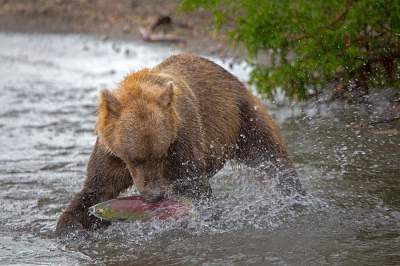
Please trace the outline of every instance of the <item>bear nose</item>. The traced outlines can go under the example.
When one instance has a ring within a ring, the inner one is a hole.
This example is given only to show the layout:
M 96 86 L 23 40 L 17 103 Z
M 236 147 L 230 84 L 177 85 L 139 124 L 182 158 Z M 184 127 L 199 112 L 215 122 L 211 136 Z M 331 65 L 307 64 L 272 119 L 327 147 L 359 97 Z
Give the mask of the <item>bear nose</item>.
M 158 182 L 154 181 L 153 182 L 149 182 L 144 188 L 144 194 L 143 192 L 144 200 L 147 202 L 153 202 L 151 203 L 157 202 L 163 199 L 164 194 Z
M 144 194 L 144 198 L 146 202 L 154 203 L 162 200 L 163 198 L 163 194 L 161 192 L 158 192 L 154 193 L 146 193 Z

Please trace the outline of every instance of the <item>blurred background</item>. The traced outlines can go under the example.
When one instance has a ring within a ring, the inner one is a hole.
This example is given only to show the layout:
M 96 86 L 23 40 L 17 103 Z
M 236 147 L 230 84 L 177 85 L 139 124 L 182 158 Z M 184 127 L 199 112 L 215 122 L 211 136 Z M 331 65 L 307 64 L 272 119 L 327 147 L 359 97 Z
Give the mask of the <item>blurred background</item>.
M 370 0 L 289 1 L 221 0 L 146 1 L 124 0 L 115 1 L 97 0 L 0 0 L 0 265 L 130 265 L 400 265 L 400 1 Z M 211 180 L 216 202 L 196 211 L 196 216 L 180 221 L 158 221 L 116 223 L 102 232 L 93 232 L 84 237 L 72 236 L 66 239 L 54 239 L 53 234 L 57 218 L 80 187 L 85 176 L 85 167 L 96 137 L 94 131 L 98 93 L 103 88 L 113 89 L 126 74 L 147 67 L 155 66 L 168 56 L 184 51 L 208 57 L 238 77 L 261 99 L 281 128 L 307 194 L 304 199 L 287 198 L 275 192 L 273 181 L 268 190 L 256 182 L 258 174 L 251 169 L 226 167 Z

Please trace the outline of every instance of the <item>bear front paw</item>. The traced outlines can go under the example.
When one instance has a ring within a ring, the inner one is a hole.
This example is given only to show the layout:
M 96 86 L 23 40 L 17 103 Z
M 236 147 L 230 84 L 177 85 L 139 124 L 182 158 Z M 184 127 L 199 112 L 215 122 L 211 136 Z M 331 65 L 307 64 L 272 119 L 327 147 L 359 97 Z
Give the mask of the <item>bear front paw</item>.
M 107 221 L 103 221 L 93 216 L 89 216 L 85 213 L 77 213 L 66 211 L 60 216 L 56 226 L 55 235 L 58 236 L 65 236 L 69 234 L 74 233 L 74 234 L 79 233 L 86 234 L 90 230 L 95 230 L 109 226 L 111 223 Z
M 59 218 L 56 226 L 55 235 L 58 236 L 64 236 L 70 233 L 78 232 L 81 231 L 85 231 L 85 228 L 83 224 L 79 219 L 79 217 L 69 212 L 64 212 Z

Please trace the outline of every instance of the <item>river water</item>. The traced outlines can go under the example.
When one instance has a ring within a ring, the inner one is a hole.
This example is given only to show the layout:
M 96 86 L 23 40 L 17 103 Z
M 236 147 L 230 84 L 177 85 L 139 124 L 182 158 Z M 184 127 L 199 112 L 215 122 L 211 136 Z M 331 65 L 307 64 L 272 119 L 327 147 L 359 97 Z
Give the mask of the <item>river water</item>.
M 60 240 L 52 237 L 57 218 L 80 186 L 85 175 L 85 166 L 95 140 L 94 129 L 98 92 L 104 88 L 112 88 L 125 74 L 143 67 L 155 65 L 168 56 L 179 51 L 164 46 L 121 43 L 100 40 L 89 36 L 67 35 L 39 35 L 0 33 L 0 264 L 5 265 L 203 265 L 400 265 L 400 122 L 378 124 L 367 128 L 347 125 L 364 120 L 370 113 L 356 106 L 340 104 L 328 106 L 302 106 L 295 104 L 278 107 L 271 105 L 271 112 L 279 123 L 301 177 L 301 181 L 308 192 L 304 199 L 285 198 L 276 193 L 273 184 L 268 188 L 261 186 L 258 174 L 250 169 L 226 167 L 211 180 L 216 201 L 192 217 L 177 221 L 152 221 L 128 223 L 116 223 L 103 231 Z M 229 70 L 245 81 L 249 73 L 244 63 Z

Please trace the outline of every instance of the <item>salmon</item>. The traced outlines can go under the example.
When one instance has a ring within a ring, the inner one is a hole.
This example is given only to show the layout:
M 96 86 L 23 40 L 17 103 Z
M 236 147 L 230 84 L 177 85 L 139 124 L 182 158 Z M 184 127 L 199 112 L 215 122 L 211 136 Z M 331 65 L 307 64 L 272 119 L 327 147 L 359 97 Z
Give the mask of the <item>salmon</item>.
M 177 218 L 191 213 L 192 205 L 189 199 L 181 199 L 177 200 L 173 199 L 167 199 L 157 202 L 152 203 L 150 202 L 146 202 L 142 196 L 130 196 L 114 199 L 99 203 L 89 208 L 89 215 L 93 215 L 103 220 L 110 221 L 148 220 L 156 216 L 159 219 L 164 220 L 171 217 Z

